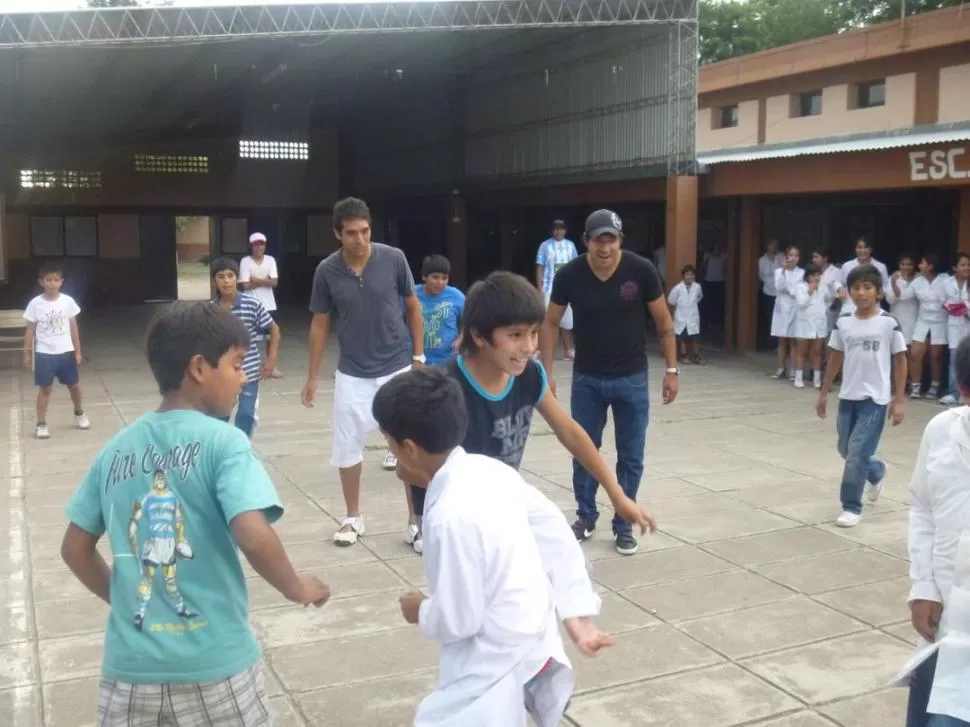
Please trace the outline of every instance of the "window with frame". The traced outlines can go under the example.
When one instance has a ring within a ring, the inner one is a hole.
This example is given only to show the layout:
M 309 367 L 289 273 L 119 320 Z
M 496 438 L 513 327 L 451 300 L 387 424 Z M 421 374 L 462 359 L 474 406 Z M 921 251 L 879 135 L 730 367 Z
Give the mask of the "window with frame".
M 721 107 L 715 110 L 715 116 L 714 120 L 716 129 L 731 128 L 737 127 L 739 122 L 739 106 L 737 104 L 723 107 Z
M 792 111 L 792 115 L 796 117 L 806 117 L 820 115 L 822 112 L 822 107 L 823 95 L 821 90 L 816 90 L 799 94 L 793 98 Z
M 147 173 L 174 173 L 205 174 L 209 172 L 209 161 L 207 156 L 203 155 L 139 154 L 134 154 L 134 167 L 136 172 Z
M 301 142 L 245 139 L 239 141 L 239 158 L 250 159 L 296 161 L 309 160 L 309 142 Z
M 856 102 L 855 109 L 871 108 L 884 106 L 886 101 L 886 94 L 885 79 L 858 84 L 856 88 Z
M 91 171 L 56 169 L 20 169 L 20 187 L 26 189 L 97 189 L 102 187 L 102 176 L 100 171 Z
M 31 254 L 36 257 L 59 257 L 63 256 L 80 257 L 98 256 L 98 228 L 96 216 L 39 216 L 30 217 L 30 234 Z

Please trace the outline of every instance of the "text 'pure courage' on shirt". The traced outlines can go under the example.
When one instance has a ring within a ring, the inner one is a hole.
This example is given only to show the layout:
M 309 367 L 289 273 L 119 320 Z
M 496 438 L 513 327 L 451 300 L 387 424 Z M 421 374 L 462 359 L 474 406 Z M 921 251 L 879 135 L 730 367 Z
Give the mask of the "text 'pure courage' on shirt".
M 105 634 L 102 677 L 132 683 L 198 683 L 222 680 L 249 668 L 259 659 L 260 649 L 249 625 L 246 581 L 229 525 L 235 517 L 245 512 L 262 511 L 272 523 L 284 512 L 272 482 L 241 431 L 217 419 L 193 410 L 148 413 L 118 433 L 101 452 L 66 509 L 69 520 L 87 533 L 106 536 L 112 553 L 111 608 Z

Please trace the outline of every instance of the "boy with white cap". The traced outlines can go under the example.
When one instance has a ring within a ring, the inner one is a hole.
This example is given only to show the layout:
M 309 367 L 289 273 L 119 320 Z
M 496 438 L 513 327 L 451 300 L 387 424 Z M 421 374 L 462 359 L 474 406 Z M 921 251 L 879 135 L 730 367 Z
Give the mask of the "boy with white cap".
M 243 258 L 240 262 L 239 269 L 239 280 L 243 289 L 255 297 L 269 313 L 273 320 L 278 324 L 278 311 L 274 291 L 278 284 L 278 273 L 277 264 L 274 257 L 265 254 L 267 239 L 262 232 L 254 232 L 249 239 L 252 254 Z M 278 369 L 274 369 L 272 378 L 280 378 L 281 374 Z

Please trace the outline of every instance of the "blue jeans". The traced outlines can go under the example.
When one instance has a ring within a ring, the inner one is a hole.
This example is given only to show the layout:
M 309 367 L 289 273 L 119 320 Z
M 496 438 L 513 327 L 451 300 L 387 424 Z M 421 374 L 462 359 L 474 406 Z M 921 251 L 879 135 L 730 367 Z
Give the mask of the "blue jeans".
M 862 514 L 862 497 L 866 483 L 878 484 L 885 476 L 886 464 L 874 456 L 879 443 L 887 416 L 887 405 L 876 404 L 870 398 L 860 401 L 840 400 L 837 419 L 838 451 L 845 461 L 841 487 L 841 499 L 843 510 L 857 514 Z
M 956 368 L 956 348 L 951 347 L 948 352 L 949 358 L 947 388 L 947 394 L 954 397 L 959 404 L 961 396 L 957 385 Z
M 256 406 L 258 398 L 259 380 L 249 382 L 243 386 L 239 394 L 234 423 L 236 427 L 245 433 L 251 439 L 256 423 Z M 222 417 L 223 421 L 229 422 L 231 417 Z
M 617 456 L 616 475 L 622 490 L 631 499 L 636 500 L 643 471 L 644 452 L 649 412 L 648 377 L 646 371 L 626 377 L 607 379 L 574 373 L 571 391 L 571 411 L 573 419 L 587 432 L 597 449 L 601 447 L 608 409 L 612 408 Z M 573 463 L 573 486 L 578 508 L 576 513 L 580 519 L 595 524 L 598 517 L 596 495 L 599 484 L 574 458 Z M 631 524 L 615 516 L 612 522 L 613 534 L 632 532 Z
M 919 666 L 913 676 L 910 688 L 907 714 L 906 727 L 970 727 L 970 723 L 950 716 L 926 714 L 934 678 L 938 656 L 934 654 Z

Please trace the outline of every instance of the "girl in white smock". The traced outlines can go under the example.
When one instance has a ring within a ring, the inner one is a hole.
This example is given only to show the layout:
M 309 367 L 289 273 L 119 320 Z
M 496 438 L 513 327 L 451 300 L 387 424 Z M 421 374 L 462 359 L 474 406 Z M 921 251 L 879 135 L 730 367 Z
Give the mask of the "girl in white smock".
M 931 386 L 925 393 L 926 398 L 938 398 L 942 375 L 942 353 L 947 343 L 947 313 L 943 306 L 946 297 L 945 288 L 948 277 L 945 273 L 938 273 L 938 259 L 935 254 L 929 253 L 922 257 L 919 266 L 921 275 L 916 277 L 911 285 L 914 295 L 920 304 L 913 332 L 910 359 L 911 398 L 921 398 L 921 385 L 924 369 L 924 358 L 928 349 L 930 354 Z
M 803 376 L 805 359 L 810 352 L 813 369 L 813 386 L 817 389 L 821 387 L 822 346 L 828 335 L 828 325 L 827 312 L 832 300 L 821 283 L 821 271 L 813 264 L 806 268 L 804 281 L 795 288 L 796 308 L 792 334 L 796 342 L 794 358 L 795 376 L 794 387 L 804 388 Z
M 970 332 L 970 284 L 970 257 L 965 253 L 958 253 L 953 276 L 948 279 L 944 289 L 945 293 L 944 307 L 947 311 L 947 338 L 949 349 L 949 366 L 947 392 L 940 400 L 941 404 L 952 406 L 959 404 L 961 399 L 956 381 L 956 350 L 960 343 Z
M 789 365 L 789 354 L 794 358 L 794 351 L 791 342 L 796 306 L 794 294 L 798 284 L 802 282 L 805 270 L 798 266 L 801 251 L 795 246 L 790 246 L 786 252 L 785 264 L 775 271 L 775 281 L 776 295 L 771 327 L 771 335 L 778 338 L 778 367 L 771 378 L 782 379 L 788 366 L 789 380 L 795 381 L 795 367 Z
M 896 317 L 908 346 L 911 345 L 914 330 L 919 309 L 919 302 L 915 296 L 912 284 L 915 279 L 916 262 L 912 256 L 905 254 L 899 258 L 897 271 L 892 274 L 885 284 L 884 291 L 885 298 L 890 307 L 890 312 Z
M 699 346 L 698 338 L 700 326 L 700 316 L 699 305 L 703 298 L 703 292 L 700 284 L 696 282 L 694 265 L 686 265 L 682 270 L 682 281 L 675 285 L 668 296 L 668 304 L 673 310 L 674 330 L 679 342 L 681 362 L 700 363 Z

